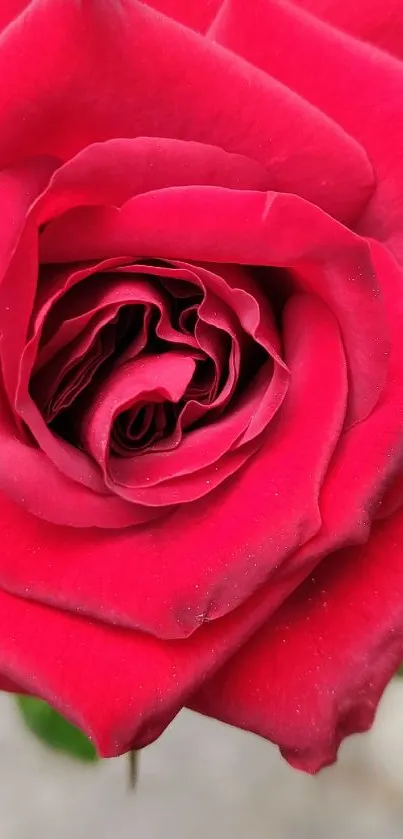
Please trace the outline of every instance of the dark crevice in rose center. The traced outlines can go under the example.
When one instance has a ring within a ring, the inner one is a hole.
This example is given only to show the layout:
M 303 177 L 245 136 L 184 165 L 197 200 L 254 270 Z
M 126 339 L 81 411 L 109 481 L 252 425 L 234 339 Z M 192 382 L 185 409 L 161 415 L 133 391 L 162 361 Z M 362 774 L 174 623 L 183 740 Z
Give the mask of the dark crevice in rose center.
M 123 411 L 114 422 L 111 433 L 111 452 L 120 457 L 130 456 L 134 450 L 141 451 L 165 437 L 171 436 L 176 424 L 177 416 L 176 406 L 169 402 L 152 404 L 140 404 L 134 409 Z
M 283 326 L 283 315 L 284 309 L 287 303 L 296 291 L 297 286 L 291 270 L 282 268 L 278 268 L 259 266 L 253 268 L 253 275 L 256 282 L 267 289 L 267 295 L 270 302 L 270 308 L 276 324 L 278 334 L 281 338 Z

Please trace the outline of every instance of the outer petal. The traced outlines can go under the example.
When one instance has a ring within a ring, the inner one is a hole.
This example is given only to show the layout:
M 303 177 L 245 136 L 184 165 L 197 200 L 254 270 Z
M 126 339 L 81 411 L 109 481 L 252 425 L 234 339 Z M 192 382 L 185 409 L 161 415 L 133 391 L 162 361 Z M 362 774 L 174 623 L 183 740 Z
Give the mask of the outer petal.
M 328 114 L 361 143 L 368 153 L 373 163 L 377 179 L 377 189 L 360 223 L 360 230 L 383 241 L 387 240 L 403 260 L 403 249 L 401 232 L 403 224 L 403 159 L 401 153 L 403 141 L 403 124 L 401 104 L 403 96 L 403 65 L 392 57 L 329 26 L 284 0 L 258 0 L 248 7 L 240 0 L 226 0 L 209 33 L 210 37 L 241 55 L 266 72 L 277 78 Z M 348 8 L 359 7 L 352 3 L 339 4 Z M 344 177 L 338 187 L 342 192 L 345 184 Z M 275 44 L 275 49 L 267 49 L 267 43 Z
M 362 0 L 356 3 L 348 3 L 343 0 L 292 0 L 298 5 L 328 22 L 361 39 L 369 41 L 399 56 L 403 56 L 403 21 L 401 0 Z
M 56 159 L 44 156 L 28 161 L 11 168 L 0 171 L 0 213 L 1 217 L 0 238 L 0 284 L 3 277 L 4 270 L 11 258 L 25 225 L 26 217 L 32 204 L 46 187 L 56 165 Z
M 177 21 L 200 32 L 205 32 L 212 21 L 219 8 L 223 0 L 197 0 L 197 2 L 192 2 L 192 0 L 144 0 L 148 5 Z
M 38 197 L 46 188 L 57 165 L 56 159 L 46 156 L 38 156 L 0 172 L 0 308 L 2 316 L 2 323 L 0 335 L 0 352 L 2 356 L 2 375 L 7 389 L 8 381 L 17 379 L 20 356 L 22 352 L 36 287 L 37 277 L 36 253 L 37 249 L 37 235 L 34 231 L 26 229 L 26 220 L 30 209 Z M 11 275 L 19 277 L 19 282 L 6 282 L 5 277 L 11 264 Z M 21 285 L 23 275 L 24 294 L 21 294 Z M 7 358 L 7 370 L 3 368 Z M 12 345 L 17 351 L 10 351 Z
M 354 502 L 346 489 L 356 482 L 359 470 L 363 487 L 373 485 L 375 473 L 380 481 L 379 514 L 395 511 L 390 517 L 375 525 L 366 545 L 332 554 L 310 580 L 301 587 L 244 649 L 194 700 L 193 708 L 260 733 L 280 744 L 284 754 L 293 765 L 313 772 L 334 760 L 341 739 L 346 735 L 369 727 L 382 691 L 403 656 L 403 629 L 402 610 L 403 586 L 402 553 L 403 536 L 402 443 L 403 402 L 402 391 L 402 276 L 385 250 L 373 242 L 372 249 L 376 267 L 389 279 L 383 289 L 391 318 L 392 348 L 388 391 L 367 423 L 356 426 L 345 437 L 341 460 L 335 458 L 321 493 L 322 531 L 288 563 L 287 573 L 298 587 L 298 571 L 306 575 L 310 562 L 313 569 L 318 551 L 325 555 L 329 533 L 334 534 L 335 519 L 349 527 L 355 521 L 364 541 L 368 538 L 370 525 L 367 506 L 360 491 L 354 494 Z M 395 453 L 393 470 L 389 471 L 382 454 L 385 446 Z M 386 503 L 381 503 L 383 487 L 389 486 Z M 279 577 L 270 584 L 281 586 L 281 568 Z M 374 497 L 370 517 L 378 506 Z M 375 449 L 370 440 L 377 440 Z
M 399 512 L 375 528 L 367 545 L 333 554 L 307 583 L 300 588 L 227 666 L 194 697 L 190 707 L 230 723 L 253 731 L 279 744 L 283 755 L 297 768 L 315 772 L 336 759 L 338 746 L 345 736 L 371 727 L 379 697 L 403 657 L 403 570 L 402 565 L 403 513 Z
M 86 732 L 94 741 L 101 755 L 110 756 L 145 745 L 157 738 L 191 695 L 225 662 L 280 603 L 290 590 L 290 583 L 279 586 L 269 586 L 254 596 L 252 600 L 226 617 L 203 626 L 187 640 L 161 641 L 150 635 L 88 619 L 59 608 L 55 609 L 11 595 L 0 589 L 0 686 L 36 694 L 49 702 Z M 31 542 L 30 547 L 32 562 L 37 557 L 43 545 Z
M 354 220 L 367 201 L 373 186 L 373 172 L 365 151 L 335 123 L 286 88 L 232 54 L 135 0 L 115 0 L 114 4 L 101 0 L 52 0 L 51 4 L 33 0 L 23 18 L 5 32 L 0 48 L 0 77 L 8 81 L 0 90 L 2 129 L 0 140 L 0 163 L 45 150 L 65 159 L 92 142 L 113 137 L 160 136 L 211 143 L 229 151 L 250 156 L 269 169 L 273 188 L 299 193 L 344 220 Z
M 119 138 L 89 145 L 56 170 L 47 188 L 38 200 L 36 207 L 40 222 L 48 221 L 58 214 L 75 207 L 90 205 L 107 205 L 120 206 L 135 195 L 172 186 L 203 184 L 238 189 L 267 189 L 270 183 L 270 176 L 266 168 L 250 158 L 237 154 L 228 153 L 221 148 L 207 143 L 179 140 L 167 137 L 136 137 L 132 139 Z
M 32 0 L 2 0 L 0 8 L 0 33 L 4 29 L 24 11 L 31 1 Z
M 18 683 L 14 682 L 6 677 L 2 675 L 0 678 L 0 691 L 6 691 L 14 693 L 21 693 L 26 692 Z

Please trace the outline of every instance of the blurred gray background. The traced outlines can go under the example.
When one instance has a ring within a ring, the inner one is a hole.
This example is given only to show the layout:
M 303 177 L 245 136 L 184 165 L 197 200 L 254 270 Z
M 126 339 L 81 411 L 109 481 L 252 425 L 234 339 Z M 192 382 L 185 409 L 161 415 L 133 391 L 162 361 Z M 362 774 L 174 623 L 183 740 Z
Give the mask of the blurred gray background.
M 403 839 L 403 680 L 397 680 L 387 689 L 372 733 L 351 738 L 342 748 L 338 764 L 313 779 L 292 769 L 282 760 L 274 746 L 255 737 L 188 712 L 183 712 L 160 740 L 141 754 L 140 778 L 136 793 L 129 792 L 127 759 L 108 760 L 94 766 L 81 764 L 47 749 L 25 730 L 8 695 L 0 695 L 0 839 L 7 839 L 182 839 L 310 839 Z

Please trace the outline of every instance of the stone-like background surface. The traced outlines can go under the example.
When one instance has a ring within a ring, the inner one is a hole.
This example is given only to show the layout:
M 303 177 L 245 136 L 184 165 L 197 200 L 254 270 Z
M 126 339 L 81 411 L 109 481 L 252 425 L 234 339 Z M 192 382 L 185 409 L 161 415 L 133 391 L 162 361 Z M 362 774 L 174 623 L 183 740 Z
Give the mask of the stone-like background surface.
M 0 839 L 183 839 L 321 839 L 403 839 L 403 680 L 394 682 L 385 694 L 373 732 L 350 739 L 342 749 L 338 764 L 312 779 L 289 768 L 270 743 L 184 711 L 160 740 L 142 753 L 140 779 L 136 794 L 128 792 L 127 759 L 106 760 L 96 767 L 83 765 L 53 753 L 39 744 L 24 729 L 8 696 L 0 695 Z

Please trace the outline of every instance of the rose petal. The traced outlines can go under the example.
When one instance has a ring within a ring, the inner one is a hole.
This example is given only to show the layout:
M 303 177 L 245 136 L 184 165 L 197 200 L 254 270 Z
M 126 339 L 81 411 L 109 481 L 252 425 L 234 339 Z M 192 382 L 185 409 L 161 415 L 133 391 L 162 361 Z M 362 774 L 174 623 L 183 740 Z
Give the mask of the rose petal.
M 251 634 L 286 591 L 286 587 L 273 598 L 271 585 L 229 616 L 199 629 L 190 639 L 165 643 L 145 634 L 86 620 L 61 609 L 60 589 L 54 588 L 53 609 L 0 591 L 0 668 L 3 680 L 45 698 L 93 738 L 101 754 L 109 756 L 146 744 L 158 736 L 185 702 L 200 711 L 252 729 L 280 743 L 288 760 L 310 772 L 333 760 L 341 737 L 369 726 L 381 692 L 403 655 L 400 555 L 395 553 L 403 537 L 401 516 L 376 530 L 367 546 L 340 553 L 290 599 L 214 679 L 205 682 Z M 30 543 L 29 550 L 36 560 L 43 543 Z M 1 519 L 14 521 L 7 501 Z M 32 597 L 32 585 L 27 581 L 25 598 Z M 25 512 L 14 508 L 19 516 L 29 519 Z M 83 672 L 91 673 L 91 680 L 81 678 Z
M 112 204 L 118 207 L 135 195 L 152 190 L 178 185 L 206 184 L 241 189 L 266 189 L 270 181 L 268 171 L 254 160 L 240 154 L 229 153 L 218 147 L 207 143 L 180 140 L 168 137 L 135 137 L 131 139 L 119 138 L 89 145 L 58 168 L 37 205 L 40 222 L 44 223 L 59 214 L 75 206 Z
M 224 453 L 217 462 L 209 462 L 211 458 L 206 458 L 208 465 L 197 463 L 197 467 L 192 471 L 173 476 L 152 486 L 148 486 L 133 490 L 122 489 L 118 487 L 116 491 L 125 499 L 131 497 L 147 505 L 160 507 L 164 505 L 194 503 L 213 491 L 235 474 L 262 446 L 262 440 L 254 438 L 243 445 Z M 111 479 L 108 484 L 112 485 Z
M 2 0 L 0 11 L 0 33 L 16 18 L 24 11 L 29 4 L 31 0 Z
M 52 5 L 33 0 L 24 16 L 9 29 L 0 53 L 0 77 L 7 78 L 7 84 L 0 96 L 2 127 L 0 142 L 0 162 L 46 151 L 65 159 L 92 143 L 118 137 L 160 136 L 211 144 L 233 153 L 246 155 L 268 169 L 272 188 L 295 192 L 318 204 L 343 221 L 351 221 L 360 213 L 373 189 L 372 168 L 363 148 L 336 124 L 291 91 L 230 53 L 144 5 L 117 0 L 112 4 L 89 0 L 83 5 L 64 0 L 53 0 Z
M 113 317 L 120 307 L 127 306 L 155 307 L 159 314 L 156 330 L 157 335 L 165 340 L 197 347 L 197 343 L 193 336 L 180 332 L 170 324 L 170 300 L 153 278 L 170 276 L 175 277 L 188 276 L 180 270 L 138 263 L 133 265 L 127 264 L 128 258 L 123 259 L 105 260 L 78 270 L 71 267 L 62 270 L 52 292 L 48 291 L 42 307 L 38 307 L 32 336 L 25 349 L 21 366 L 24 371 L 24 377 L 20 376 L 20 388 L 22 379 L 28 381 L 27 372 L 30 374 L 35 361 L 35 369 L 39 369 L 74 338 L 79 337 L 86 324 L 98 316 L 99 322 L 103 321 L 102 313 L 109 313 Z M 77 294 L 66 295 L 77 283 L 81 284 Z M 80 283 L 95 274 L 95 281 Z
M 379 512 L 382 517 L 383 498 L 386 505 L 392 500 L 392 509 L 397 500 L 395 494 L 398 490 L 403 464 L 403 369 L 401 361 L 403 350 L 403 333 L 401 325 L 403 319 L 402 272 L 391 255 L 380 243 L 372 242 L 370 246 L 372 260 L 377 276 L 384 278 L 382 285 L 383 298 L 389 321 L 391 344 L 387 386 L 374 410 L 364 423 L 358 423 L 342 436 L 324 482 L 320 497 L 322 525 L 314 540 L 300 548 L 291 559 L 287 569 L 291 573 L 310 562 L 315 564 L 333 549 L 351 544 L 351 533 L 355 542 L 365 542 L 368 538 L 372 520 Z
M 30 206 L 46 186 L 56 164 L 54 159 L 46 157 L 39 157 L 8 170 L 0 171 L 0 307 L 2 314 L 2 323 L 0 339 L 0 353 L 2 360 L 2 374 L 5 387 L 11 399 L 18 373 L 19 363 L 31 312 L 30 308 L 35 291 L 37 275 L 37 261 L 35 236 L 32 231 L 24 231 L 25 222 Z M 20 293 L 23 282 L 24 294 Z
M 401 0 L 366 0 L 362 3 L 356 4 L 343 2 L 343 0 L 292 0 L 299 6 L 323 19 L 329 23 L 350 33 L 355 36 L 371 42 L 401 57 L 403 56 L 403 22 Z
M 313 773 L 335 761 L 341 740 L 347 735 L 368 729 L 372 724 L 377 704 L 386 685 L 396 670 L 403 656 L 403 619 L 402 615 L 403 579 L 401 564 L 401 547 L 403 540 L 403 515 L 401 511 L 377 527 L 364 547 L 345 550 L 330 557 L 308 582 L 299 589 L 257 634 L 191 702 L 193 708 L 237 726 L 251 730 L 279 744 L 283 754 L 292 765 Z
M 401 230 L 403 223 L 403 159 L 401 153 L 403 141 L 403 123 L 399 118 L 403 93 L 403 67 L 401 62 L 341 32 L 291 4 L 277 0 L 257 0 L 252 9 L 239 0 L 226 0 L 210 32 L 211 37 L 239 53 L 266 72 L 280 80 L 330 116 L 361 143 L 368 153 L 373 163 L 377 181 L 377 188 L 359 224 L 360 231 L 388 243 L 399 257 L 403 259 Z M 359 16 L 369 4 L 365 3 L 358 4 L 340 2 L 338 7 L 351 16 L 355 7 Z M 383 16 L 391 3 L 387 0 L 386 5 L 380 3 Z M 276 49 L 267 49 L 268 40 L 276 45 Z M 370 90 L 370 99 L 362 94 L 363 89 Z M 345 189 L 343 178 L 339 188 Z
M 133 454 L 133 448 L 136 447 L 138 451 L 152 444 L 156 438 L 158 441 L 166 429 L 167 425 L 164 404 L 146 404 L 142 402 L 127 411 L 123 421 L 119 425 L 119 417 L 112 428 L 111 439 L 111 447 L 114 453 L 123 457 Z
M 134 507 L 121 499 L 108 495 L 94 492 L 64 476 L 51 462 L 43 452 L 19 439 L 8 412 L 8 408 L 0 390 L 0 448 L 1 454 L 0 491 L 5 492 L 9 497 L 35 515 L 50 521 L 80 528 L 92 527 L 96 521 L 106 528 L 119 528 L 149 520 L 157 515 L 161 515 L 161 510 Z M 8 526 L 7 519 L 2 519 L 3 533 Z
M 73 721 L 91 737 L 102 755 L 109 756 L 146 745 L 158 736 L 196 689 L 233 655 L 291 590 L 288 582 L 278 587 L 267 586 L 241 607 L 224 618 L 202 626 L 190 638 L 168 642 L 159 640 L 151 635 L 87 619 L 79 615 L 79 608 L 72 614 L 66 611 L 65 592 L 56 586 L 48 602 L 53 608 L 29 601 L 39 590 L 26 579 L 22 599 L 0 589 L 0 677 L 19 684 L 22 690 L 37 694 L 51 703 L 65 716 Z M 35 526 L 40 525 L 41 536 L 38 542 L 30 540 L 24 548 L 19 537 L 31 528 L 34 519 L 0 495 L 1 517 L 11 525 L 8 533 L 11 545 L 15 534 L 18 540 L 18 551 L 13 551 L 13 559 L 26 549 L 26 558 L 37 560 L 47 539 L 53 540 L 52 527 L 36 520 Z M 94 579 L 93 575 L 90 597 L 94 598 Z M 197 616 L 200 624 L 205 616 L 202 612 Z M 110 591 L 107 580 L 103 578 L 106 591 Z M 91 673 L 91 679 L 82 677 L 82 673 Z M 119 554 L 115 549 L 113 559 L 117 561 Z M 98 582 L 103 567 L 98 566 Z M 58 538 L 61 529 L 54 528 Z M 154 588 L 158 573 L 154 574 Z
M 177 21 L 200 32 L 205 32 L 213 19 L 223 0 L 204 0 L 201 2 L 194 3 L 187 0 L 144 0 L 148 5 Z
M 158 737 L 192 693 L 228 656 L 250 632 L 256 621 L 262 620 L 262 607 L 244 616 L 233 616 L 203 628 L 190 639 L 179 642 L 161 642 L 150 635 L 107 625 L 70 614 L 62 608 L 53 608 L 16 597 L 0 589 L 0 685 L 4 679 L 7 687 L 18 684 L 20 690 L 34 694 L 46 700 L 65 717 L 81 728 L 94 743 L 102 756 L 113 756 L 145 745 Z
M 108 458 L 112 425 L 119 414 L 137 404 L 166 401 L 177 403 L 183 396 L 195 370 L 195 361 L 188 355 L 177 351 L 159 355 L 144 354 L 133 360 L 112 370 L 109 376 L 100 384 L 83 413 L 81 435 L 86 448 L 103 469 L 109 471 Z M 117 458 L 118 463 L 128 462 Z M 138 462 L 139 466 L 142 458 Z

